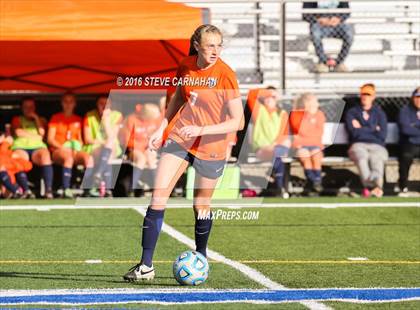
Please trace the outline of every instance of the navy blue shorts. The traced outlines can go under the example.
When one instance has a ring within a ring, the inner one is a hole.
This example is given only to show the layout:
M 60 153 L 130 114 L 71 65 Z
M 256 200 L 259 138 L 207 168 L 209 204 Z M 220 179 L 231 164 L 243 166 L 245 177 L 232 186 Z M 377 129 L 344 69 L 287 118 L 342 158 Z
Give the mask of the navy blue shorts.
M 303 146 L 300 148 L 306 149 L 311 152 L 314 151 L 318 150 L 321 151 L 321 148 L 318 146 Z
M 41 148 L 37 148 L 33 149 L 18 149 L 16 150 L 21 150 L 26 151 L 29 157 L 29 161 L 31 161 L 32 154 L 36 151 L 40 149 Z
M 181 146 L 176 142 L 170 139 L 168 139 L 163 146 L 161 150 L 162 153 L 167 153 L 172 154 L 185 160 L 189 162 L 194 168 L 197 173 L 202 176 L 206 178 L 212 179 L 216 179 L 220 177 L 223 173 L 224 168 L 225 164 L 225 160 L 203 160 L 196 157 L 190 153 Z

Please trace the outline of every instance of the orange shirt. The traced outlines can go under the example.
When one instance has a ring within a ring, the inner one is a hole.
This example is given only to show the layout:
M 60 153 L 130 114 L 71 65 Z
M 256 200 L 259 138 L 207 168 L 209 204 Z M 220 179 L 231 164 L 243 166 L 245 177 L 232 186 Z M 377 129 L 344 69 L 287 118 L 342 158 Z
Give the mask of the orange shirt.
M 74 140 L 81 141 L 82 134 L 81 130 L 82 126 L 82 118 L 77 115 L 66 116 L 62 113 L 57 113 L 52 116 L 48 125 L 48 128 L 56 128 L 55 140 L 62 145 L 67 141 Z
M 188 56 L 182 62 L 178 70 L 177 77 L 178 81 L 182 78 L 184 83 L 181 87 L 181 92 L 185 103 L 172 120 L 170 126 L 169 138 L 175 141 L 188 151 L 200 159 L 209 160 L 221 160 L 225 159 L 227 146 L 228 142 L 226 134 L 212 135 L 207 135 L 186 140 L 179 135 L 179 130 L 185 126 L 191 125 L 202 126 L 214 125 L 226 121 L 229 116 L 227 102 L 233 99 L 240 97 L 239 89 L 235 73 L 232 69 L 219 58 L 215 64 L 209 68 L 204 70 L 200 69 L 197 65 L 197 56 Z M 191 84 L 198 83 L 194 85 L 186 85 Z
M 10 148 L 11 145 L 7 142 L 3 141 L 5 142 L 0 143 L 0 166 L 4 167 L 9 175 L 11 179 L 12 183 L 15 183 L 15 174 L 22 171 L 27 172 L 32 169 L 32 163 L 28 160 L 21 158 L 17 158 L 13 157 L 13 152 Z
M 128 148 L 142 151 L 146 150 L 149 142 L 149 138 L 151 134 L 155 132 L 159 127 L 162 121 L 162 117 L 154 120 L 143 120 L 138 117 L 135 114 L 131 114 L 126 121 L 126 129 L 128 134 L 129 134 L 127 146 Z
M 289 120 L 290 128 L 293 135 L 293 142 L 292 144 L 293 148 L 299 148 L 303 146 L 317 146 L 321 148 L 323 147 L 322 140 L 324 125 L 326 120 L 325 116 L 323 112 L 319 110 L 316 113 L 312 114 L 303 110 L 296 110 L 291 112 Z

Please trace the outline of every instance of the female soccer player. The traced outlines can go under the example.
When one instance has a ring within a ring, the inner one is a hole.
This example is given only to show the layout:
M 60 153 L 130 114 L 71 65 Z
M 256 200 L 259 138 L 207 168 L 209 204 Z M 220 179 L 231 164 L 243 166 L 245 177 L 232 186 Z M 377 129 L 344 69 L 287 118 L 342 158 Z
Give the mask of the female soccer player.
M 319 108 L 319 103 L 316 96 L 311 93 L 303 93 L 296 101 L 295 107 L 289 117 L 290 127 L 294 137 L 292 146 L 296 151 L 296 155 L 303 166 L 307 182 L 305 188 L 305 193 L 310 194 L 314 191 L 318 195 L 322 190 L 322 179 L 321 174 L 323 154 L 323 149 L 322 138 L 326 119 L 325 115 Z
M 13 140 L 12 136 L 0 133 L 0 197 L 2 193 L 1 184 L 9 191 L 10 195 L 9 197 L 26 199 L 35 197 L 29 188 L 28 181 L 26 173 L 32 169 L 32 163 L 28 160 L 19 156 L 19 152 L 13 151 L 9 148 L 13 145 Z M 22 187 L 23 193 L 19 192 L 19 187 Z
M 74 95 L 70 93 L 67 93 L 62 96 L 61 103 L 63 111 L 53 115 L 48 125 L 48 142 L 51 152 L 53 162 L 61 166 L 62 166 L 62 174 L 63 198 L 73 198 L 73 194 L 70 188 L 70 184 L 72 176 L 72 169 L 74 164 L 81 164 L 85 167 L 93 167 L 93 160 L 87 153 L 82 151 L 82 147 L 83 143 L 82 138 L 82 118 L 74 113 L 74 110 L 76 106 L 76 99 Z
M 30 161 L 41 168 L 42 177 L 45 183 L 45 198 L 52 199 L 53 197 L 52 187 L 53 183 L 53 171 L 50 153 L 46 145 L 43 140 L 46 133 L 46 129 L 47 121 L 36 113 L 35 99 L 29 97 L 23 99 L 21 107 L 22 109 L 22 115 L 13 117 L 11 124 L 14 135 L 14 140 L 12 148 L 19 157 Z
M 127 151 L 129 159 L 133 162 L 133 167 L 132 185 L 131 190 L 138 188 L 140 178 L 142 173 L 145 168 L 151 169 L 153 172 L 157 167 L 157 162 L 158 160 L 156 152 L 150 152 L 148 149 L 149 136 L 155 132 L 159 127 L 162 120 L 161 108 L 157 104 L 149 103 L 142 104 L 137 104 L 135 112 L 128 116 L 124 123 L 121 131 L 123 140 L 127 146 Z
M 100 95 L 97 99 L 96 104 L 96 108 L 88 112 L 85 117 L 83 123 L 83 131 L 85 144 L 83 147 L 83 151 L 91 155 L 94 160 L 95 166 L 86 170 L 82 184 L 82 188 L 89 189 L 89 195 L 94 197 L 100 195 L 96 187 L 103 181 L 107 189 L 105 195 L 108 197 L 112 196 L 111 186 L 112 180 L 112 168 L 109 164 L 109 160 L 118 157 L 123 153 L 118 138 L 119 131 L 123 118 L 121 112 L 112 109 L 112 100 L 105 95 Z
M 196 218 L 195 225 L 195 239 L 197 251 L 206 256 L 206 248 L 212 224 L 210 213 L 210 201 L 218 179 L 222 174 L 225 162 L 227 145 L 226 134 L 240 130 L 244 127 L 243 110 L 236 77 L 232 69 L 219 58 L 222 48 L 222 35 L 220 30 L 212 25 L 202 25 L 196 29 L 191 38 L 189 56 L 184 59 L 180 65 L 177 75 L 177 81 L 183 81 L 177 87 L 176 91 L 167 108 L 166 114 L 160 127 L 150 138 L 149 148 L 155 150 L 164 142 L 161 158 L 158 165 L 151 202 L 143 222 L 142 243 L 143 251 L 140 263 L 132 267 L 123 278 L 128 281 L 134 281 L 142 279 L 152 280 L 155 274 L 152 262 L 153 254 L 162 225 L 165 206 L 170 194 L 179 178 L 190 163 L 196 169 L 196 174 L 193 204 Z

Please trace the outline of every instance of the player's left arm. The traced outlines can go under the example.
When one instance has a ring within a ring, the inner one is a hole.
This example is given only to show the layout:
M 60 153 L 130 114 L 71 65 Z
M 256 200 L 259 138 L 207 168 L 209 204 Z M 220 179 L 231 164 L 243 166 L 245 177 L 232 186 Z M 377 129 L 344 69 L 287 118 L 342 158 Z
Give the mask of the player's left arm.
M 241 98 L 239 97 L 229 101 L 227 105 L 230 115 L 230 119 L 226 120 L 226 121 L 219 124 L 204 126 L 202 130 L 202 135 L 209 135 L 222 134 L 239 131 L 243 129 L 245 124 L 244 117 L 244 113 Z

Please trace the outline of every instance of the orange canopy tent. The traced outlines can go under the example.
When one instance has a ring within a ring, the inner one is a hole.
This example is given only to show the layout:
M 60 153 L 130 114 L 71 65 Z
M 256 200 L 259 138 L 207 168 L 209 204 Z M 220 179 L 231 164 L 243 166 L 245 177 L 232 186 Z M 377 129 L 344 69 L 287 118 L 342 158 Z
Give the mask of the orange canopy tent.
M 189 38 L 196 27 L 202 23 L 202 10 L 175 3 L 171 3 L 160 0 L 88 0 L 27 0 L 23 1 L 7 0 L 0 0 L 0 92 L 29 91 L 54 93 L 68 91 L 79 93 L 88 93 L 107 92 L 118 87 L 116 83 L 117 76 L 173 76 L 181 59 L 187 55 L 189 46 Z

